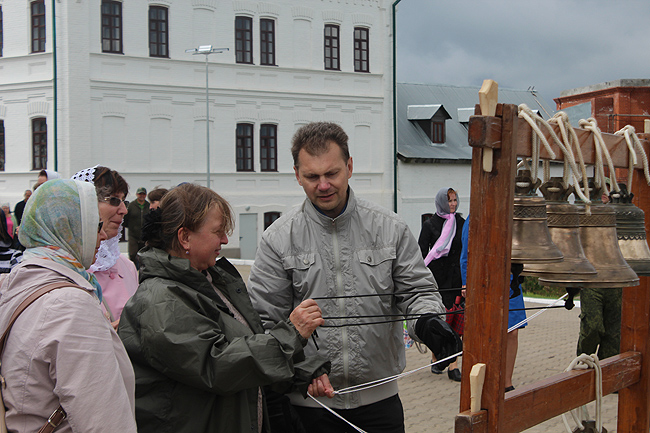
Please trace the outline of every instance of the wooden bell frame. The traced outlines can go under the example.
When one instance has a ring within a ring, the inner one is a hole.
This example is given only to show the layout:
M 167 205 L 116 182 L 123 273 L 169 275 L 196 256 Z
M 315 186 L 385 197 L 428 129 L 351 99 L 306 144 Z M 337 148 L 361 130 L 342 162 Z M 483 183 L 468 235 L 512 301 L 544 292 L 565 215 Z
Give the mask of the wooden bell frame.
M 506 340 L 508 316 L 514 186 L 517 157 L 531 157 L 531 136 L 533 132 L 528 123 L 518 117 L 518 106 L 498 103 L 494 115 L 482 116 L 478 104 L 469 124 L 469 145 L 473 147 L 472 160 L 468 275 L 467 280 L 467 295 L 460 411 L 455 420 L 455 433 L 509 433 L 520 432 L 544 421 L 595 400 L 594 369 L 564 372 L 526 386 L 521 386 L 505 395 Z M 640 286 L 623 288 L 621 339 L 621 354 L 601 361 L 603 396 L 619 390 L 617 432 L 649 432 L 650 426 L 650 277 L 640 277 Z M 646 213 L 646 234 L 650 225 L 650 187 L 646 182 L 640 161 L 635 170 L 633 183 L 634 203 Z M 470 412 L 470 371 L 476 363 L 486 364 L 480 411 Z M 624 137 L 604 133 L 603 137 L 616 167 L 628 168 L 628 149 Z M 594 135 L 585 129 L 575 128 L 586 164 L 595 164 Z M 650 155 L 649 134 L 638 134 L 646 153 Z M 483 153 L 492 159 L 490 171 L 486 171 Z M 561 150 L 552 144 L 558 160 L 564 159 Z M 543 159 L 552 159 L 543 147 L 539 155 Z

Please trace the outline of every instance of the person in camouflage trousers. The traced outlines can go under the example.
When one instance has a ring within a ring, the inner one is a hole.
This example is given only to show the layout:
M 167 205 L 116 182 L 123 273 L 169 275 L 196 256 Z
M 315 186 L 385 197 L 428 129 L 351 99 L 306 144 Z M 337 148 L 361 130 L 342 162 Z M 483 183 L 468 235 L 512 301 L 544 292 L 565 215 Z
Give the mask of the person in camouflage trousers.
M 580 331 L 576 354 L 594 354 L 598 348 L 598 356 L 600 360 L 619 354 L 620 350 L 622 288 L 605 288 L 603 289 L 582 289 L 580 295 L 581 309 L 580 320 Z

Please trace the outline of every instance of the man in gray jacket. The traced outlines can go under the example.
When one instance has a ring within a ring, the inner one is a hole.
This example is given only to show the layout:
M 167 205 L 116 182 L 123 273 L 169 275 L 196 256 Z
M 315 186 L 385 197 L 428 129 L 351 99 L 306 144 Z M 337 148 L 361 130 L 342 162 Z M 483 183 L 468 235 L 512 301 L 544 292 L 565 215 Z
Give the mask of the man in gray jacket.
M 416 240 L 403 220 L 394 213 L 357 197 L 348 185 L 353 166 L 347 144 L 348 137 L 339 125 L 319 121 L 300 128 L 293 137 L 292 152 L 296 177 L 308 197 L 303 204 L 275 221 L 264 233 L 251 272 L 249 284 L 251 297 L 266 329 L 286 319 L 294 307 L 307 297 L 316 299 L 326 321 L 315 342 L 310 342 L 304 350 L 308 356 L 318 350 L 332 361 L 332 368 L 329 379 L 336 390 L 388 377 L 402 372 L 405 366 L 402 321 L 405 315 L 414 320 L 409 320 L 409 334 L 429 346 L 439 359 L 460 350 L 460 340 L 437 314 L 445 312 L 433 275 L 424 265 Z M 370 432 L 404 433 L 403 412 L 396 381 L 368 389 L 319 400 L 359 427 Z M 289 397 L 308 432 L 344 432 L 351 428 L 311 400 L 296 394 Z

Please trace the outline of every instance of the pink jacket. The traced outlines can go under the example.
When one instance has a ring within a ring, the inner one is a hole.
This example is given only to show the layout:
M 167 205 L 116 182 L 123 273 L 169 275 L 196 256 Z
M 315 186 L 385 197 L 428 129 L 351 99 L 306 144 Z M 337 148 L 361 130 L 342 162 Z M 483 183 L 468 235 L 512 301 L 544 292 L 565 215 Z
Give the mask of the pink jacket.
M 0 333 L 6 329 L 10 316 L 20 303 L 34 290 L 52 282 L 71 281 L 87 290 L 87 294 L 77 288 L 61 288 L 45 294 L 28 307 L 16 321 L 9 335 L 2 359 L 1 372 L 6 381 L 6 387 L 3 391 L 4 401 L 7 408 L 6 421 L 9 431 L 36 432 L 60 403 L 68 415 L 56 433 L 101 431 L 118 433 L 137 432 L 134 415 L 134 400 L 135 382 L 133 369 L 121 341 L 104 316 L 92 286 L 78 274 L 64 266 L 45 259 L 33 259 L 22 263 L 3 279 L 0 288 Z
M 125 255 L 121 254 L 113 267 L 105 271 L 96 271 L 94 274 L 102 288 L 103 300 L 110 310 L 112 322 L 120 318 L 122 310 L 127 301 L 133 296 L 138 286 L 138 275 L 134 264 Z

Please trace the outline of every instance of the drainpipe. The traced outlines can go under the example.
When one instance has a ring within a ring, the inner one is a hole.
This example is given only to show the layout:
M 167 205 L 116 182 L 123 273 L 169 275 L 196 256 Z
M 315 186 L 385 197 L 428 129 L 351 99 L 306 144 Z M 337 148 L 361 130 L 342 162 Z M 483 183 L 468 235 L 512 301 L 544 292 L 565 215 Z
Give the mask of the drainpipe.
M 52 41 L 53 63 L 53 103 L 54 107 L 53 112 L 53 118 L 54 126 L 53 124 L 54 153 L 53 157 L 54 165 L 54 171 L 58 171 L 58 161 L 57 157 L 58 151 L 58 145 L 57 138 L 58 134 L 57 129 L 57 114 L 58 110 L 57 97 L 57 70 L 56 27 L 56 11 L 55 4 L 56 0 L 52 0 Z
M 396 8 L 401 0 L 395 0 L 392 5 L 392 32 L 393 36 L 392 43 L 392 65 L 393 81 L 392 86 L 393 98 L 392 102 L 393 108 L 393 138 L 394 142 L 393 147 L 393 162 L 394 166 L 393 179 L 394 191 L 393 206 L 393 210 L 396 214 L 398 211 L 398 180 L 397 171 L 398 167 L 397 150 L 397 126 L 396 103 Z

